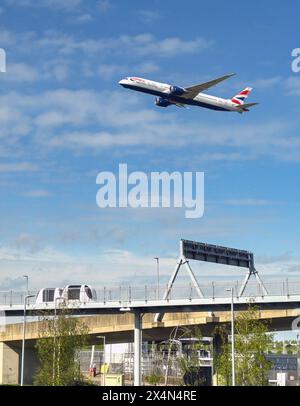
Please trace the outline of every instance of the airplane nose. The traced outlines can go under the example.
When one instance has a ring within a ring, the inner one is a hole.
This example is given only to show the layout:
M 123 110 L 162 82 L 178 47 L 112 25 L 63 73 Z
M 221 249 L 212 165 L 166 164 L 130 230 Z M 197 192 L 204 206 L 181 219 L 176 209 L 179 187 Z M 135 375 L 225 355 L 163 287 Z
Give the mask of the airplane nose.
M 123 80 L 122 78 L 118 83 L 120 84 L 118 85 L 123 85 L 125 82 L 124 78 Z

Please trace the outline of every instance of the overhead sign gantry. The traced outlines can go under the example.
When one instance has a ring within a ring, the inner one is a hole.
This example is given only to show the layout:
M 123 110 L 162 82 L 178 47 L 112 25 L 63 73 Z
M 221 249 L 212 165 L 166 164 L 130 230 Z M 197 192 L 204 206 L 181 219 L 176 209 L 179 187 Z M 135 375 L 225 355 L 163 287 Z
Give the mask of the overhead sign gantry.
M 200 298 L 204 297 L 203 293 L 197 280 L 189 264 L 189 260 L 201 261 L 225 265 L 240 267 L 249 269 L 239 292 L 239 296 L 242 296 L 249 280 L 253 274 L 261 288 L 264 295 L 268 293 L 254 265 L 254 254 L 248 251 L 232 248 L 182 239 L 180 242 L 180 255 L 177 264 L 171 277 L 168 283 L 166 291 L 164 293 L 163 299 L 167 299 L 169 296 L 173 285 L 180 269 L 184 265 Z M 160 321 L 162 316 L 158 313 L 155 318 L 156 321 Z

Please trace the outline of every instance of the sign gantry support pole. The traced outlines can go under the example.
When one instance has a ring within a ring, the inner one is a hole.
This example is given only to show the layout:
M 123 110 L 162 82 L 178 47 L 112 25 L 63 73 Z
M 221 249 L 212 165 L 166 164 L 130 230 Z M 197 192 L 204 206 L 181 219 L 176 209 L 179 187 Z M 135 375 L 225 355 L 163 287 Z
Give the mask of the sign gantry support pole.
M 243 296 L 245 289 L 249 280 L 252 275 L 255 276 L 256 279 L 258 283 L 262 290 L 264 296 L 265 295 L 269 294 L 266 288 L 255 267 L 254 263 L 254 259 L 253 254 L 251 254 L 250 259 L 250 265 L 248 271 L 241 288 L 239 292 L 239 296 Z
M 198 294 L 200 298 L 204 298 L 204 295 L 194 274 L 189 264 L 189 263 L 188 259 L 184 256 L 183 251 L 183 242 L 181 239 L 180 244 L 180 256 L 177 263 L 172 275 L 171 276 L 166 289 L 163 296 L 163 300 L 167 300 L 168 299 L 177 276 L 180 269 L 183 265 L 184 265 Z M 158 312 L 155 316 L 155 322 L 159 322 L 163 319 L 163 314 L 159 313 Z

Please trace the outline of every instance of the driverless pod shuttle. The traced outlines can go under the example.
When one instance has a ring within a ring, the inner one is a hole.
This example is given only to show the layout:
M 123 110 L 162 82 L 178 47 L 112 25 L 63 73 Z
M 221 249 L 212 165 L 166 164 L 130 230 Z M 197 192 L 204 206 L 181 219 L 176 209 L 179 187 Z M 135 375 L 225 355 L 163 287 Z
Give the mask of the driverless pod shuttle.
M 62 298 L 66 300 L 67 301 L 73 301 L 86 302 L 95 301 L 97 300 L 96 291 L 89 285 L 67 285 L 64 289 L 62 293 Z
M 249 108 L 259 103 L 244 103 L 253 88 L 248 87 L 229 99 L 221 98 L 202 93 L 205 90 L 233 76 L 235 74 L 229 74 L 207 82 L 188 87 L 181 87 L 149 80 L 137 77 L 127 77 L 124 79 L 120 80 L 119 84 L 124 87 L 133 90 L 157 96 L 155 100 L 155 104 L 160 107 L 167 107 L 171 105 L 175 105 L 178 107 L 186 107 L 186 105 L 193 105 L 205 108 L 221 111 L 231 111 L 241 113 L 249 111 Z
M 36 303 L 56 303 L 56 300 L 59 299 L 66 303 L 68 301 L 74 301 L 83 302 L 83 303 L 97 300 L 96 291 L 89 285 L 68 285 L 64 288 L 44 288 L 40 290 L 38 294 L 36 299 Z
M 36 299 L 36 303 L 43 303 L 54 302 L 57 300 L 55 299 L 60 299 L 62 294 L 63 290 L 62 288 L 42 288 L 39 292 Z

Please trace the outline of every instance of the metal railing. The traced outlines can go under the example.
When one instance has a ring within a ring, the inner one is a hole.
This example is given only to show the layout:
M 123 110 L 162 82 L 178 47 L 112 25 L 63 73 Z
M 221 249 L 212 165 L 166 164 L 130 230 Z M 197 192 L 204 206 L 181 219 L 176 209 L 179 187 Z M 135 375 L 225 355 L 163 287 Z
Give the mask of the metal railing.
M 166 289 L 167 285 L 160 284 L 158 296 L 157 285 L 122 286 L 116 287 L 104 287 L 96 290 L 96 297 L 93 298 L 93 301 L 104 304 L 112 302 L 126 303 L 130 304 L 133 301 L 144 301 L 142 302 L 161 300 Z M 285 279 L 283 280 L 271 280 L 273 281 L 264 280 L 264 284 L 267 290 L 268 294 L 264 295 L 260 286 L 255 282 L 249 282 L 243 295 L 245 297 L 281 296 L 281 297 L 300 294 L 300 280 Z M 239 291 L 242 285 L 242 281 L 214 281 L 212 282 L 200 284 L 200 286 L 205 298 L 213 299 L 230 297 L 231 293 L 226 290 L 229 288 L 234 287 L 234 296 L 238 297 Z M 186 284 L 178 285 L 173 286 L 169 295 L 165 300 L 181 299 L 190 300 L 199 298 L 198 294 L 195 288 L 190 282 Z M 24 298 L 27 292 L 23 291 L 18 291 L 10 290 L 8 291 L 0 291 L 0 305 L 12 306 L 15 305 L 20 305 L 24 303 Z M 36 297 L 28 299 L 30 304 L 36 303 Z M 37 296 L 38 291 L 30 291 L 29 294 Z

